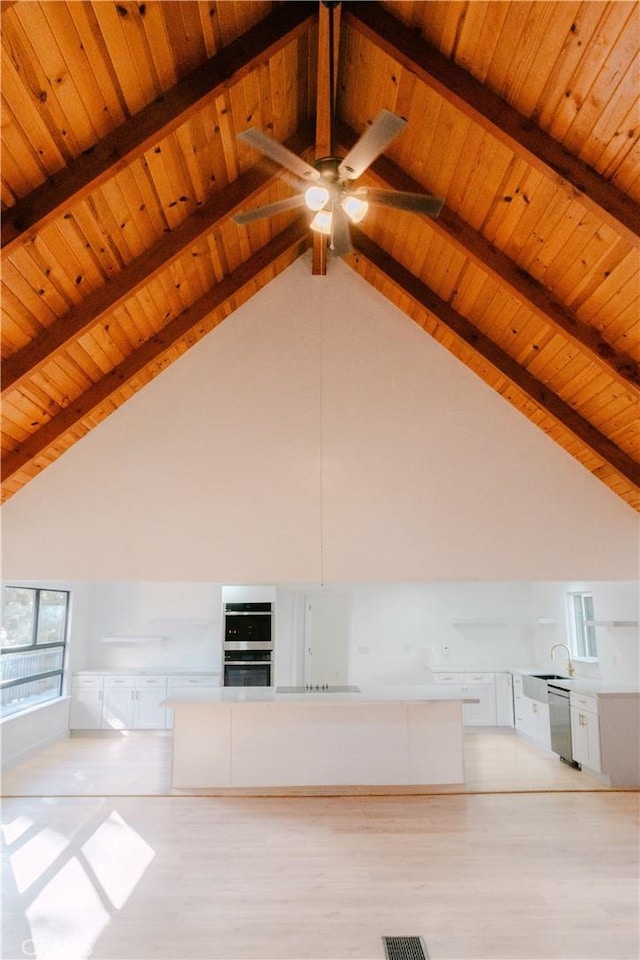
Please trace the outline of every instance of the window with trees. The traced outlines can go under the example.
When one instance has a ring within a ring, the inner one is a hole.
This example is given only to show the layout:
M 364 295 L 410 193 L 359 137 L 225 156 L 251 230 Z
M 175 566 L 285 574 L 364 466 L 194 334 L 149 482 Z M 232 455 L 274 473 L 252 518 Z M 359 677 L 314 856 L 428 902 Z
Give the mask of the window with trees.
M 4 585 L 2 601 L 2 626 L 0 630 L 0 666 L 1 716 L 7 716 L 60 696 L 62 691 L 69 606 L 69 591 Z

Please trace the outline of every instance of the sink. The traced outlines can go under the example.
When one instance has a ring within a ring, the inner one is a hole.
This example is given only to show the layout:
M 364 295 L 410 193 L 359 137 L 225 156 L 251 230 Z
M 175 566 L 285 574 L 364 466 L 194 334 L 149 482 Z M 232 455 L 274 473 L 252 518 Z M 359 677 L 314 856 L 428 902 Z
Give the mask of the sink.
M 523 691 L 524 695 L 544 703 L 548 703 L 548 695 L 547 680 L 566 680 L 567 678 L 563 676 L 552 674 L 523 674 Z

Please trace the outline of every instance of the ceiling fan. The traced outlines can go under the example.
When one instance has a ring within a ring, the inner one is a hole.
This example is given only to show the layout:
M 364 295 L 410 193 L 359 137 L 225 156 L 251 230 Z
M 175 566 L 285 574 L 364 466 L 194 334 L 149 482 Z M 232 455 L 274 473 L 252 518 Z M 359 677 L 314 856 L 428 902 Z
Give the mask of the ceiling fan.
M 237 224 L 246 224 L 298 208 L 306 208 L 313 216 L 310 222 L 311 229 L 327 236 L 330 248 L 337 256 L 345 256 L 352 251 L 349 222 L 358 223 L 366 216 L 369 205 L 385 206 L 433 217 L 438 217 L 444 203 L 442 199 L 425 194 L 366 187 L 356 187 L 354 183 L 406 127 L 407 120 L 383 108 L 344 158 L 335 156 L 333 131 L 335 122 L 333 11 L 338 4 L 332 0 L 320 0 L 329 10 L 329 39 L 330 155 L 309 163 L 255 127 L 238 133 L 238 139 L 265 155 L 295 176 L 293 181 L 299 192 L 288 198 L 235 214 L 232 218 Z

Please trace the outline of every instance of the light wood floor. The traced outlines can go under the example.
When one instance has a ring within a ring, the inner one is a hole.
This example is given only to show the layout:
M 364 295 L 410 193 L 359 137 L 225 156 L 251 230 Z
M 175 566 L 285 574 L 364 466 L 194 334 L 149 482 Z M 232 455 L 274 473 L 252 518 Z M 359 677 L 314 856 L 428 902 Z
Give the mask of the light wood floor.
M 72 738 L 17 766 L 5 775 L 3 811 L 5 931 L 2 956 L 9 960 L 241 960 L 384 960 L 383 935 L 424 937 L 431 960 L 635 960 L 639 954 L 638 792 L 602 790 L 594 780 L 587 789 L 575 789 L 581 775 L 514 735 L 478 732 L 467 737 L 467 775 L 485 792 L 395 797 L 225 797 L 169 795 L 167 773 L 168 738 L 141 736 L 120 739 Z
M 142 733 L 124 733 L 119 735 L 75 736 L 57 743 L 8 769 L 3 775 L 2 794 L 8 796 L 201 794 L 206 791 L 172 791 L 170 784 L 171 736 Z M 478 728 L 465 734 L 465 785 L 427 788 L 429 793 L 558 790 L 583 790 L 606 789 L 600 781 L 559 761 L 556 755 L 529 742 L 509 728 Z M 332 792 L 319 789 L 315 793 Z M 208 791 L 213 795 L 222 791 Z

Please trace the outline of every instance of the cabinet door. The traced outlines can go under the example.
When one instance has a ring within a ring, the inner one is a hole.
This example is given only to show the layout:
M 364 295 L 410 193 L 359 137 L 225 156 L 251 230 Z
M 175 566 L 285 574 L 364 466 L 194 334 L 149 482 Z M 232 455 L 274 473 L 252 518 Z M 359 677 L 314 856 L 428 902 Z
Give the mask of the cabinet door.
M 496 696 L 496 725 L 514 726 L 514 697 L 512 679 L 511 673 L 498 673 L 495 678 Z
M 166 691 L 164 686 L 151 687 L 135 690 L 134 728 L 139 729 L 165 729 L 168 724 L 168 710 L 158 704 L 166 698 Z
M 571 715 L 572 749 L 574 759 L 586 767 L 597 772 L 601 772 L 600 741 L 598 716 L 580 709 L 579 707 L 571 706 Z
M 548 705 L 541 702 L 525 696 L 514 696 L 515 716 L 516 729 L 532 740 L 548 749 L 550 745 L 550 733 L 549 710 Z
M 463 691 L 466 696 L 478 698 L 478 703 L 463 704 L 463 724 L 468 725 L 496 725 L 496 712 L 495 689 L 493 684 L 479 684 L 464 687 Z
M 135 691 L 132 687 L 106 687 L 104 693 L 104 699 L 102 721 L 102 728 L 119 730 L 132 728 L 134 723 Z
M 70 729 L 99 729 L 102 724 L 103 689 L 73 689 L 70 713 Z

